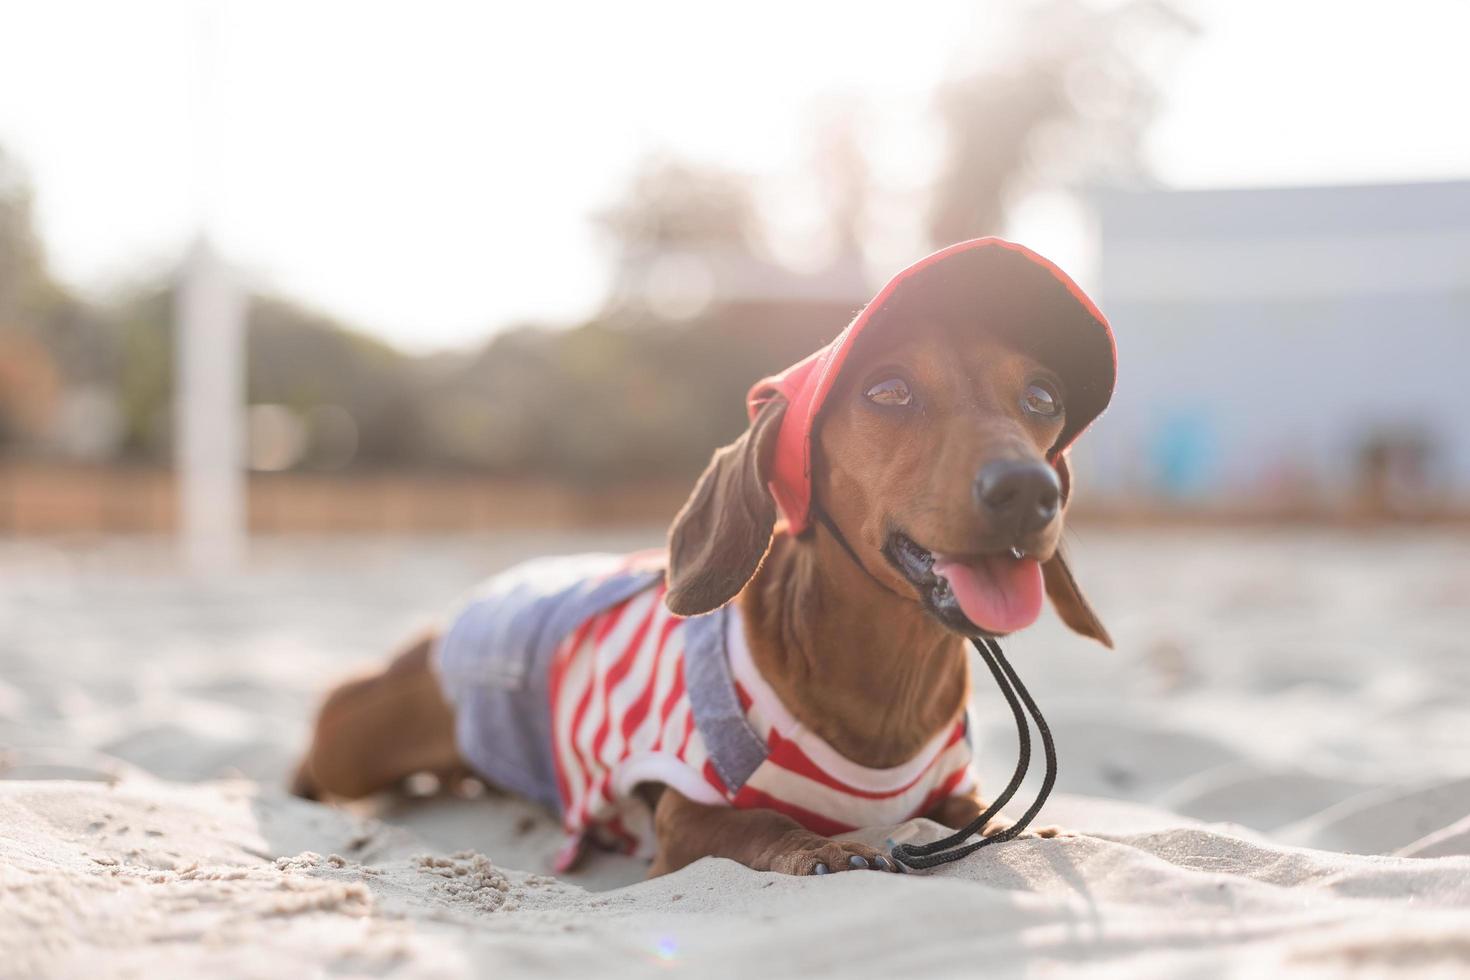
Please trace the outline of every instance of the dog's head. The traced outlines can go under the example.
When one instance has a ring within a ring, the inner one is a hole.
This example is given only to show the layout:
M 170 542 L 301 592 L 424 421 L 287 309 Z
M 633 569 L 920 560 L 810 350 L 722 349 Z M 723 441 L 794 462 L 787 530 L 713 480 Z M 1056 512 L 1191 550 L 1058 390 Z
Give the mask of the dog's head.
M 1072 484 L 1064 450 L 1106 405 L 1113 383 L 1112 343 L 1104 320 L 1070 281 L 1045 260 L 1008 243 L 984 240 L 948 249 L 901 273 L 831 346 L 752 391 L 752 426 L 738 441 L 718 452 L 671 529 L 668 605 L 686 616 L 716 608 L 740 592 L 766 553 L 779 507 L 796 533 L 820 520 L 872 577 L 889 590 L 913 598 L 948 627 L 964 633 L 1006 634 L 1030 624 L 1039 613 L 1044 590 L 1072 629 L 1110 645 L 1109 636 L 1077 586 L 1060 551 L 1060 535 Z

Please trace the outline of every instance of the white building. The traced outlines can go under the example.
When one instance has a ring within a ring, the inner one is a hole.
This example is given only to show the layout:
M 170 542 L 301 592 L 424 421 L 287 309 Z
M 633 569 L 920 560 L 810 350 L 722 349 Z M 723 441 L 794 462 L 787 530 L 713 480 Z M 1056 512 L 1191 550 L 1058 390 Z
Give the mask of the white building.
M 1090 499 L 1178 500 L 1188 504 L 1258 507 L 1346 503 L 1380 486 L 1379 496 L 1430 506 L 1470 503 L 1470 181 L 1421 184 L 1201 191 L 1103 190 L 1088 194 L 1099 229 L 1099 301 L 1116 329 L 1121 369 L 1115 401 L 1078 454 Z

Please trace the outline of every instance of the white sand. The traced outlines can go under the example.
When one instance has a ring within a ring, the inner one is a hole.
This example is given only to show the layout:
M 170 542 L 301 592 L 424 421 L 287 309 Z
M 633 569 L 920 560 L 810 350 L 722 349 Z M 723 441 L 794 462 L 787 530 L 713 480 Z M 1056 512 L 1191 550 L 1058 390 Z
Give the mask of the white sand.
M 556 828 L 532 807 L 501 799 L 377 800 L 348 812 L 291 800 L 279 788 L 317 692 L 342 668 L 373 657 L 479 575 L 520 554 L 639 539 L 263 545 L 252 575 L 205 586 L 177 580 L 158 546 L 140 542 L 70 550 L 13 544 L 0 550 L 0 976 L 304 975 L 618 975 L 673 964 L 703 975 L 1108 973 L 1121 976 L 1470 973 L 1470 540 L 1441 535 L 1089 534 L 1076 542 L 1084 576 L 1120 643 L 1116 654 L 1097 652 L 1051 625 L 1007 646 L 1054 725 L 1062 762 L 1061 791 L 1042 816 L 1083 836 L 1006 844 L 930 877 L 844 874 L 793 880 L 711 860 L 649 883 L 634 862 L 606 855 L 566 882 L 544 875 Z M 978 692 L 982 769 L 997 786 L 1013 764 L 1014 741 L 997 695 Z M 875 837 L 935 833 L 917 822 Z

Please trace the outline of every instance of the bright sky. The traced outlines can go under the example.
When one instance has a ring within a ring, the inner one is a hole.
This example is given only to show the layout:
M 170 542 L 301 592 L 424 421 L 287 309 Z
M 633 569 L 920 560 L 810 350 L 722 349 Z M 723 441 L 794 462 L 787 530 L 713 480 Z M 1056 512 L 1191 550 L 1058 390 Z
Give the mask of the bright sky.
M 255 280 L 417 350 L 470 342 L 514 319 L 567 320 L 592 311 L 603 292 L 606 261 L 587 216 L 614 198 L 641 153 L 661 149 L 760 176 L 777 190 L 777 219 L 800 223 L 802 192 L 792 177 L 810 156 L 810 122 L 834 103 L 858 99 L 872 115 L 874 170 L 889 188 L 919 188 L 938 153 L 928 95 L 963 55 L 970 65 L 1001 37 L 1002 13 L 963 0 L 822 4 L 751 2 L 721 6 L 682 2 L 496 4 L 137 0 L 128 3 L 0 0 L 0 144 L 22 160 L 37 187 L 40 225 L 57 273 L 78 287 L 100 289 L 165 268 L 202 223 Z M 1161 81 L 1167 107 L 1148 143 L 1149 160 L 1165 183 L 1182 186 L 1469 178 L 1470 2 L 1403 0 L 1391 4 L 1269 0 L 1201 0 L 1189 8 L 1204 32 L 1182 49 Z M 1065 262 L 1077 244 L 1053 208 L 1025 210 L 1017 234 Z M 912 242 L 895 242 L 876 264 L 888 269 L 913 257 Z

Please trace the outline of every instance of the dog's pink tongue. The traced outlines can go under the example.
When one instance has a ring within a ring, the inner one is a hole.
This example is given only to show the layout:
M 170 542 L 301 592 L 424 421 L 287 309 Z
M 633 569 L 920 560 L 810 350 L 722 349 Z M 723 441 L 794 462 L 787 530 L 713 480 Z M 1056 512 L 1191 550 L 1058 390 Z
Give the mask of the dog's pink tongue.
M 937 556 L 932 571 L 946 579 L 961 609 L 972 623 L 990 633 L 1008 633 L 1030 626 L 1040 615 L 1044 591 L 1042 571 L 1039 562 L 1032 558 L 1016 558 L 1009 556 L 992 556 L 966 563 Z

